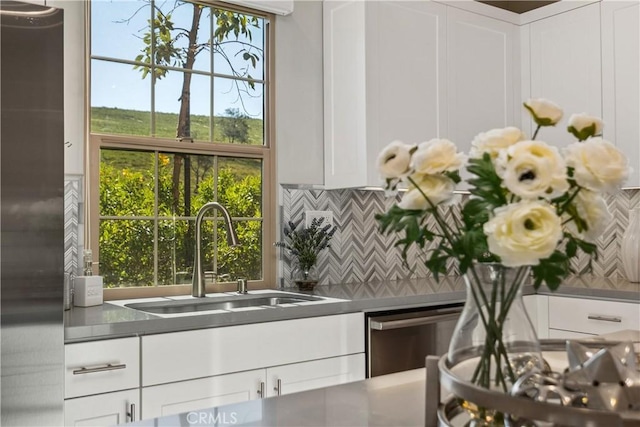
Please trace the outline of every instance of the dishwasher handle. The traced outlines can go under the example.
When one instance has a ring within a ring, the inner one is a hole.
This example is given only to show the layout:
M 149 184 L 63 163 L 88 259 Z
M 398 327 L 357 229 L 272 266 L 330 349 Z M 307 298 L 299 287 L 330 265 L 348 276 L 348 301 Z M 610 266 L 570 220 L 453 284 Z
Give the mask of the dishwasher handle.
M 373 320 L 370 321 L 370 329 L 379 331 L 397 329 L 427 325 L 452 320 L 457 320 L 459 317 L 462 310 L 422 317 L 394 320 L 383 321 Z

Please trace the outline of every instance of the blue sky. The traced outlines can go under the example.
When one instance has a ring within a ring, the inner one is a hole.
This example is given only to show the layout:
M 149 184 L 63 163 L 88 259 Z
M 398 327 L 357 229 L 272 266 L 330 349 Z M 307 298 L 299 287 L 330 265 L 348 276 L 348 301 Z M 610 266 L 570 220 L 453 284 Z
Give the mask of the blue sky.
M 143 37 L 151 11 L 148 0 L 92 0 L 92 36 L 91 45 L 92 55 L 121 59 L 134 60 L 144 47 Z M 149 74 L 144 80 L 139 70 L 134 70 L 132 65 L 96 60 L 92 60 L 92 84 L 91 105 L 150 111 L 151 107 L 151 79 Z M 262 118 L 262 85 L 256 83 L 255 97 L 244 94 L 240 100 L 234 80 L 216 76 L 213 80 L 214 102 L 214 115 L 220 115 L 228 108 L 237 108 L 253 117 Z M 179 96 L 183 78 L 182 72 L 170 71 L 156 83 L 156 111 L 177 113 L 179 108 Z M 191 86 L 191 114 L 209 115 L 212 79 L 207 76 L 194 74 Z M 230 66 L 218 53 L 212 59 L 209 51 L 203 51 L 196 58 L 194 69 L 211 73 L 212 64 L 215 73 L 230 74 Z M 193 14 L 193 7 L 187 4 L 176 8 L 172 16 L 175 28 L 190 28 Z M 236 69 L 248 66 L 240 55 L 236 57 L 240 45 L 236 43 L 227 43 L 224 50 Z M 206 42 L 212 26 L 208 12 L 204 12 L 200 21 L 198 42 Z M 261 21 L 260 29 L 252 28 L 253 45 L 263 45 L 263 25 Z M 174 1 L 161 0 L 156 3 L 164 12 L 173 9 Z M 256 69 L 251 69 L 250 74 L 255 78 L 262 78 L 261 62 Z M 186 47 L 186 38 L 178 39 L 178 47 Z M 239 41 L 249 42 L 240 35 Z

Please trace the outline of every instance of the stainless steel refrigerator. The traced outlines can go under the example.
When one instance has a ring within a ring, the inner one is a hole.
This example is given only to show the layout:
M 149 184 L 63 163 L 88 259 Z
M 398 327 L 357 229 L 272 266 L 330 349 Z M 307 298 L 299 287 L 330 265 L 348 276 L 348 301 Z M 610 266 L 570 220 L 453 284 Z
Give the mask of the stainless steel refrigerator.
M 54 426 L 63 424 L 63 372 L 64 352 L 63 291 L 64 221 L 63 188 L 64 184 L 63 83 L 63 11 L 53 8 L 0 0 L 0 96 L 1 109 L 0 134 L 0 262 L 1 426 Z

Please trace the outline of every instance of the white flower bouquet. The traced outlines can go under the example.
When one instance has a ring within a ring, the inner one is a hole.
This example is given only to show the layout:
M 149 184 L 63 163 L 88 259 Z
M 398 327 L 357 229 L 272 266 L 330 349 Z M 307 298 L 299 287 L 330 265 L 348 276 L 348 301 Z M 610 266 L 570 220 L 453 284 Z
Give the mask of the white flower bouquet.
M 464 274 L 476 262 L 497 262 L 509 267 L 531 266 L 536 289 L 544 282 L 553 291 L 571 271 L 569 262 L 580 250 L 592 257 L 597 256 L 595 241 L 612 218 L 602 194 L 617 191 L 627 178 L 630 170 L 626 158 L 612 143 L 601 138 L 603 125 L 601 119 L 585 114 L 573 114 L 568 121 L 568 129 L 578 140 L 560 152 L 557 148 L 536 138 L 541 127 L 557 125 L 564 113 L 556 104 L 544 99 L 532 99 L 524 103 L 537 126 L 530 140 L 517 127 L 495 129 L 476 135 L 468 157 L 458 151 L 454 143 L 445 139 L 434 139 L 414 145 L 393 141 L 378 155 L 378 168 L 389 190 L 395 190 L 402 181 L 408 184 L 408 189 L 400 201 L 387 212 L 376 215 L 382 232 L 405 232 L 404 237 L 397 241 L 406 263 L 407 249 L 414 244 L 426 252 L 425 266 L 436 276 L 446 273 L 446 261 L 452 258 L 457 260 L 460 273 Z M 451 202 L 456 184 L 460 182 L 459 171 L 464 165 L 473 178 L 468 180 L 471 195 L 462 208 L 462 220 L 446 224 L 438 207 Z M 434 217 L 437 228 L 432 230 L 426 226 L 428 217 Z
M 523 369 L 542 369 L 543 364 L 538 340 L 522 302 L 522 284 L 531 273 L 535 289 L 544 284 L 553 291 L 571 271 L 570 260 L 582 251 L 592 258 L 597 256 L 596 240 L 612 218 L 602 194 L 616 191 L 628 177 L 629 167 L 626 158 L 614 145 L 601 137 L 602 123 L 600 119 L 583 114 L 573 115 L 568 122 L 568 131 L 578 139 L 561 152 L 557 148 L 536 138 L 542 127 L 556 125 L 564 114 L 558 106 L 544 99 L 533 99 L 523 103 L 538 126 L 530 140 L 516 127 L 492 130 L 476 135 L 468 156 L 458 152 L 454 143 L 445 139 L 434 139 L 414 145 L 393 141 L 378 156 L 378 167 L 388 190 L 395 191 L 400 183 L 406 183 L 408 187 L 402 198 L 387 211 L 376 215 L 382 233 L 400 232 L 402 236 L 397 242 L 406 265 L 409 247 L 416 245 L 426 266 L 437 278 L 446 272 L 448 260 L 455 259 L 459 271 L 465 278 L 468 297 L 449 346 L 448 359 L 452 366 L 468 359 L 472 353 L 478 361 L 470 380 L 481 387 L 490 388 L 492 384 L 506 392 L 523 373 Z M 472 177 L 468 180 L 470 196 L 461 207 L 461 219 L 452 214 L 446 222 L 442 206 L 453 202 L 454 189 L 461 180 L 459 172 L 464 165 Z M 494 418 L 497 414 L 480 407 L 472 416 Z

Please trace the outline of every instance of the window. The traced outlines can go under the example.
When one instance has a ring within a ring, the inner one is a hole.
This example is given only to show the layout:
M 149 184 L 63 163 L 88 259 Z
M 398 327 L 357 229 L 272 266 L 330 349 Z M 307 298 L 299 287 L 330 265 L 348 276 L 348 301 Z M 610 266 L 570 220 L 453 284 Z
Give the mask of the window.
M 195 217 L 200 207 L 210 201 L 218 201 L 229 210 L 241 243 L 240 247 L 227 247 L 223 219 L 216 210 L 208 214 L 202 228 L 202 259 L 208 292 L 232 289 L 237 278 L 244 277 L 264 287 L 274 284 L 275 271 L 273 246 L 275 223 L 274 165 L 275 161 L 269 107 L 272 103 L 269 35 L 270 15 L 217 3 L 153 0 L 121 1 L 93 0 L 91 4 L 90 115 L 90 195 L 89 242 L 104 280 L 106 298 L 189 293 L 195 252 Z M 215 288 L 213 272 L 218 274 Z

